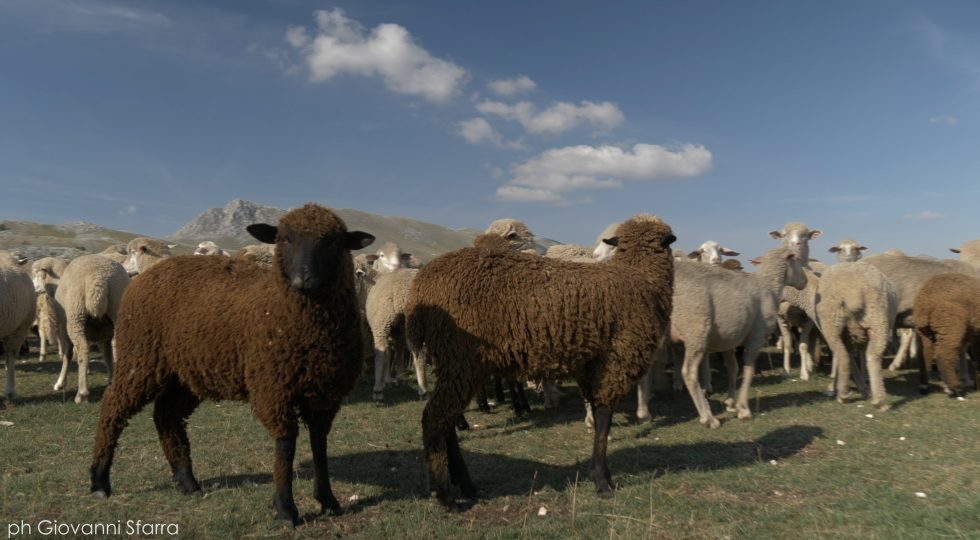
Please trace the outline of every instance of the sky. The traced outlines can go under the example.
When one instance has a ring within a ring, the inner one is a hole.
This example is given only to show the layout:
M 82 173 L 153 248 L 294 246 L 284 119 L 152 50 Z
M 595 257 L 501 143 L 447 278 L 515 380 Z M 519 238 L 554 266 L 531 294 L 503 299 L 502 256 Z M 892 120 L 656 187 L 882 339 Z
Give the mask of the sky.
M 202 212 L 238 197 L 286 209 L 313 200 L 328 206 L 410 217 L 455 228 L 484 228 L 496 218 L 520 218 L 539 236 L 590 245 L 605 226 L 640 212 L 656 213 L 671 225 L 684 250 L 713 239 L 749 258 L 774 246 L 768 232 L 796 220 L 824 233 L 811 244 L 811 256 L 831 260 L 825 249 L 845 238 L 855 238 L 875 252 L 891 248 L 946 257 L 950 248 L 980 236 L 980 5 L 971 1 L 526 2 L 226 0 L 0 0 L 0 218 L 55 223 L 88 221 L 119 229 L 165 237 Z

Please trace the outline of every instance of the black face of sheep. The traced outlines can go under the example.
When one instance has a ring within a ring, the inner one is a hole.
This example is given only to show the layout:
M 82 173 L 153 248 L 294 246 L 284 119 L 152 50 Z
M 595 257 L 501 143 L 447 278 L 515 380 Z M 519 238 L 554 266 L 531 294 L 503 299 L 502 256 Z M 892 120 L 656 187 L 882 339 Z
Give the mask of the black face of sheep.
M 290 287 L 300 291 L 309 291 L 318 289 L 323 283 L 331 281 L 340 250 L 357 250 L 368 246 L 375 240 L 373 235 L 359 231 L 330 231 L 326 234 L 319 234 L 319 231 L 298 227 L 285 223 L 278 227 L 266 224 L 254 224 L 247 227 L 248 232 L 261 242 L 277 245 L 277 257 L 280 261 L 279 266 Z

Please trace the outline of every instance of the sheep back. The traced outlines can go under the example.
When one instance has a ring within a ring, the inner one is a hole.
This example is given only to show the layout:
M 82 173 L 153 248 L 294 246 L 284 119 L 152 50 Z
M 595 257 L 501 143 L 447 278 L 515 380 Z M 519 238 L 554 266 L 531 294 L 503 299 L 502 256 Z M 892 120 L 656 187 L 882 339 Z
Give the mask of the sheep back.
M 366 301 L 366 316 L 373 335 L 374 345 L 378 350 L 385 350 L 393 329 L 398 328 L 403 328 L 405 308 L 408 304 L 412 282 L 418 273 L 417 269 L 400 269 L 389 273 L 382 274 L 368 294 Z
M 26 273 L 7 267 L 0 267 L 0 338 L 9 354 L 16 354 L 20 349 L 26 335 L 35 318 L 36 310 L 36 295 L 32 281 Z
M 359 357 L 361 338 L 348 255 L 346 271 L 338 273 L 330 309 L 323 309 L 315 298 L 285 287 L 268 269 L 247 261 L 221 257 L 178 256 L 163 260 L 134 280 L 124 297 L 116 333 L 119 370 L 137 366 L 145 373 L 156 373 L 158 385 L 168 376 L 176 375 L 181 383 L 201 398 L 250 400 L 255 408 L 274 410 L 285 420 L 286 412 L 277 409 L 302 395 L 316 402 L 337 402 L 351 391 L 362 366 Z

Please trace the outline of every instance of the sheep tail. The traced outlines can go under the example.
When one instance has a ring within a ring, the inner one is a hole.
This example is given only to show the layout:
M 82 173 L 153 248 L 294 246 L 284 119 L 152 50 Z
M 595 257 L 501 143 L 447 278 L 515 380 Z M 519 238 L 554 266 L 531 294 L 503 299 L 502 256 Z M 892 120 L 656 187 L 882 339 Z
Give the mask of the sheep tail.
M 109 293 L 108 288 L 105 283 L 102 283 L 96 280 L 87 280 L 85 287 L 85 309 L 91 316 L 100 317 L 104 315 L 108 312 L 109 302 Z

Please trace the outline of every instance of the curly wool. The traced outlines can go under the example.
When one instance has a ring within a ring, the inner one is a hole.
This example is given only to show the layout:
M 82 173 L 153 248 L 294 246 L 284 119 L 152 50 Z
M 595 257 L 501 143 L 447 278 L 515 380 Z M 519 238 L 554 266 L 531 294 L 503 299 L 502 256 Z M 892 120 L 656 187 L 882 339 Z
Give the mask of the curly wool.
M 17 269 L 0 266 L 0 338 L 6 358 L 6 382 L 5 395 L 8 400 L 15 398 L 15 384 L 14 380 L 15 360 L 26 338 L 35 317 L 36 309 L 35 291 L 30 278 L 27 274 Z
M 913 309 L 915 296 L 920 287 L 931 277 L 952 272 L 961 273 L 975 276 L 980 275 L 971 265 L 960 261 L 930 259 L 887 252 L 866 257 L 863 261 L 875 267 L 882 272 L 895 289 L 898 300 L 897 312 L 894 327 L 899 328 L 915 328 Z
M 916 295 L 915 310 L 916 330 L 923 342 L 923 360 L 920 364 L 920 383 L 928 386 L 928 377 L 933 363 L 937 363 L 943 382 L 955 396 L 962 391 L 961 381 L 956 372 L 956 364 L 964 345 L 971 345 L 974 362 L 980 364 L 980 300 L 980 278 L 967 275 L 950 273 L 936 276 L 925 282 Z

